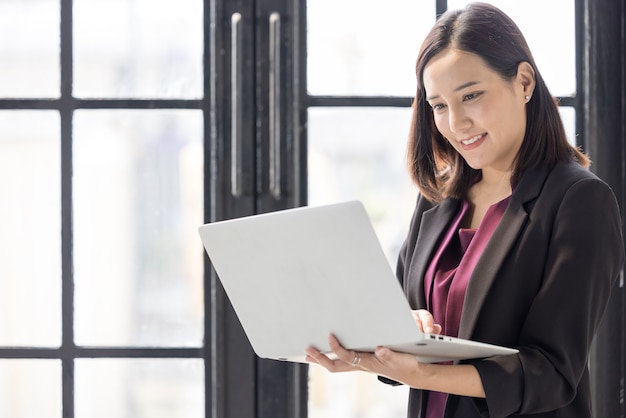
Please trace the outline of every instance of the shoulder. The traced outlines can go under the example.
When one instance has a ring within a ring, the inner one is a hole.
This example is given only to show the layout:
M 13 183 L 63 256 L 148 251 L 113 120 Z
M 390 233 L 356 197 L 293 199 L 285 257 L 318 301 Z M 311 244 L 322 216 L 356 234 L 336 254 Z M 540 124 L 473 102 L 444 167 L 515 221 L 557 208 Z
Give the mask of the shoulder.
M 621 222 L 621 217 L 618 203 L 615 194 L 608 184 L 594 173 L 575 162 L 558 163 L 548 174 L 545 182 L 538 196 L 536 206 L 548 212 L 552 212 L 556 218 L 555 221 L 562 220 L 569 216 L 577 219 L 578 227 L 582 227 L 579 220 L 584 219 L 592 222 L 596 227 L 601 223 L 607 223 L 618 227 Z
M 587 190 L 602 190 L 609 195 L 613 197 L 613 192 L 608 184 L 591 171 L 574 161 L 565 161 L 557 164 L 550 170 L 545 175 L 543 183 L 538 191 L 539 196 L 550 196 L 555 199 L 559 199 L 570 193 L 581 193 Z
M 592 172 L 573 161 L 559 162 L 550 169 L 545 168 L 531 169 L 523 175 L 519 185 L 514 192 L 513 207 L 522 206 L 527 213 L 534 212 L 535 216 L 553 218 L 559 213 L 570 210 L 575 212 L 579 210 L 585 210 L 592 217 L 599 216 L 588 212 L 606 212 L 611 211 L 612 217 L 616 216 L 619 212 L 616 198 L 609 185 Z
M 557 164 L 555 166 L 550 172 L 548 176 L 548 180 L 552 179 L 554 181 L 558 180 L 567 185 L 571 185 L 579 181 L 584 180 L 603 181 L 588 169 L 583 167 L 575 161 L 565 161 Z
M 408 248 L 413 248 L 416 244 L 418 235 L 425 229 L 437 234 L 441 227 L 451 219 L 459 208 L 460 201 L 449 197 L 441 202 L 435 202 L 431 201 L 419 193 L 410 222 L 409 228 L 405 243 Z
M 592 191 L 596 193 L 604 194 L 608 197 L 614 199 L 614 195 L 612 190 L 608 184 L 591 171 L 581 166 L 577 163 L 572 161 L 558 163 L 551 171 L 547 177 L 545 187 L 552 192 L 557 191 L 561 191 L 563 195 L 573 193 L 583 193 Z
M 419 193 L 412 217 L 412 223 L 414 226 L 418 226 L 423 216 L 427 213 L 432 217 L 436 218 L 441 217 L 445 219 L 454 214 L 458 209 L 461 201 L 457 199 L 448 197 L 440 202 L 434 202 Z

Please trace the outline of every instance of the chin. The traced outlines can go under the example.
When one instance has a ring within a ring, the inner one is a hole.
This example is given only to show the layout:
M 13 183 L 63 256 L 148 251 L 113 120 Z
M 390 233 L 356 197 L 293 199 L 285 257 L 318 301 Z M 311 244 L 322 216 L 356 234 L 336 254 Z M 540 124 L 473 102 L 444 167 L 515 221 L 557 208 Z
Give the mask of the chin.
M 465 161 L 469 167 L 475 170 L 481 170 L 484 166 L 484 164 L 479 163 L 466 160 Z

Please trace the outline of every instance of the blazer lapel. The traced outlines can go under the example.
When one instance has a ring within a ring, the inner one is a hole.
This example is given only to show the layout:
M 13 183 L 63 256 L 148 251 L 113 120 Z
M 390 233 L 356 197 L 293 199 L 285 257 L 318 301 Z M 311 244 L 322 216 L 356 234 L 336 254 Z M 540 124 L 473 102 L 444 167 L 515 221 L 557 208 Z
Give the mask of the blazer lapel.
M 427 211 L 423 214 L 420 226 L 420 230 L 415 247 L 420 250 L 414 253 L 414 258 L 411 263 L 411 276 L 420 278 L 417 282 L 409 281 L 412 289 L 407 289 L 407 293 L 411 302 L 417 302 L 417 305 L 413 304 L 413 308 L 426 308 L 426 304 L 424 292 L 424 278 L 426 270 L 436 250 L 436 246 L 442 236 L 447 231 L 448 226 L 459 209 L 460 201 L 455 199 L 446 199 L 442 203 Z
M 511 197 L 509 205 L 476 265 L 469 282 L 466 293 L 461 318 L 459 337 L 467 339 L 471 338 L 482 305 L 505 258 L 511 249 L 528 218 L 526 206 L 529 201 L 536 199 L 548 174 L 546 169 L 531 170 L 526 172 Z

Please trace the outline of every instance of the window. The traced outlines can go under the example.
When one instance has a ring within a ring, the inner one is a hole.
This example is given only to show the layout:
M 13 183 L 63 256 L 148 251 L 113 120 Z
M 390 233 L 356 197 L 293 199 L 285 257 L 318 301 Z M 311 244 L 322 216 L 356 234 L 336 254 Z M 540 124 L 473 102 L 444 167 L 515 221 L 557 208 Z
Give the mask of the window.
M 0 70 L 3 132 L 0 136 L 0 192 L 6 204 L 0 205 L 0 245 L 8 262 L 1 263 L 0 372 L 0 415 L 27 417 L 87 417 L 142 416 L 205 417 L 203 339 L 204 333 L 203 254 L 195 244 L 194 230 L 203 220 L 203 38 L 203 1 L 99 1 L 9 0 L 0 4 L 2 38 L 0 51 L 8 64 Z

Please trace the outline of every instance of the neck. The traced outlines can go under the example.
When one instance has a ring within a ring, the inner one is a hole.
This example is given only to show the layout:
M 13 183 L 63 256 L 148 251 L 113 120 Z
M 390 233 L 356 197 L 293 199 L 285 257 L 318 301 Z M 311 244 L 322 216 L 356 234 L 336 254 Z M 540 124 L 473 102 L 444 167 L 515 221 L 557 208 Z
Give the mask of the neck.
M 497 170 L 484 170 L 483 168 L 481 182 L 486 186 L 497 188 L 509 187 L 510 189 L 512 174 L 512 170 L 503 171 Z
M 468 195 L 470 202 L 474 204 L 481 204 L 481 203 L 489 205 L 499 201 L 510 195 L 512 191 L 511 182 L 512 171 L 505 171 L 483 170 L 482 177 L 480 181 L 470 188 Z

